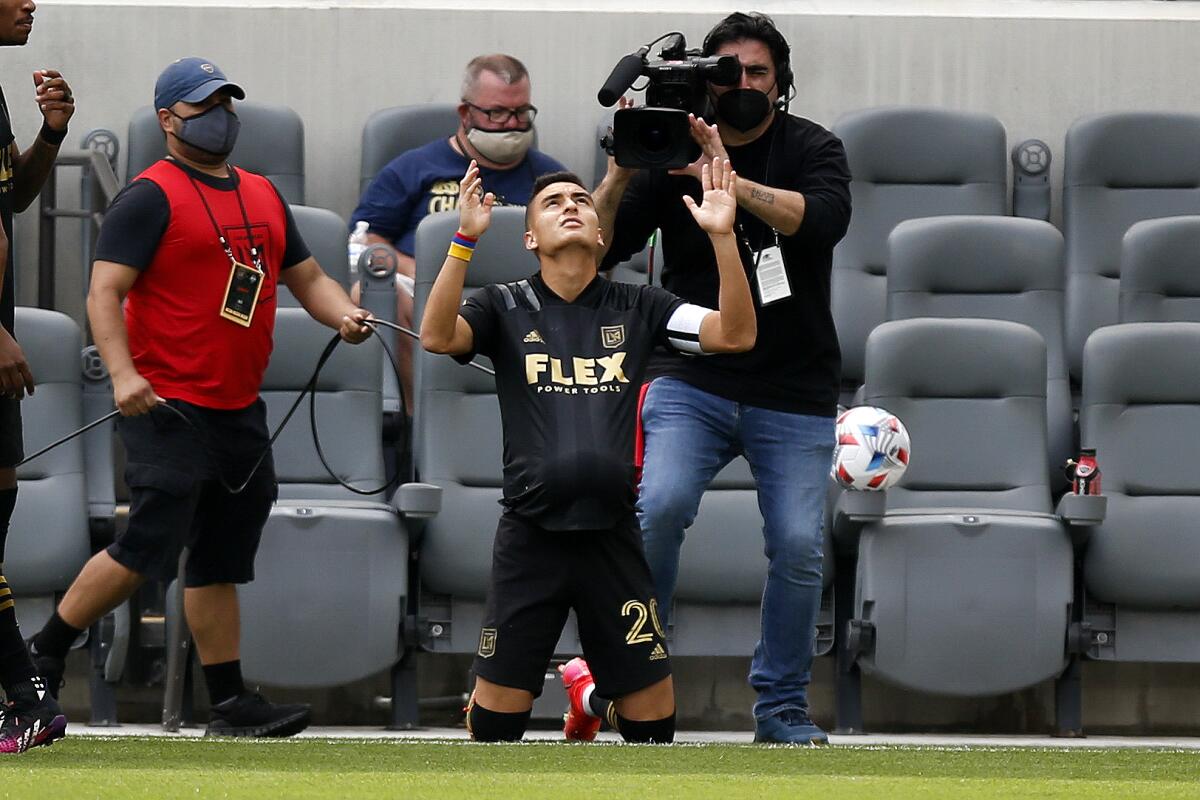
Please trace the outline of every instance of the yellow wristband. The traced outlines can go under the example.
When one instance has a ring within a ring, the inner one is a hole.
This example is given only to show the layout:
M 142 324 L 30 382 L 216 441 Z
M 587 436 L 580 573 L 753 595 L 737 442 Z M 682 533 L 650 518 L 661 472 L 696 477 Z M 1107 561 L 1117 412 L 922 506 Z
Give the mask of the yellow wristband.
M 473 254 L 473 250 L 456 242 L 452 242 L 449 247 L 448 256 L 461 260 L 465 262 L 470 262 Z

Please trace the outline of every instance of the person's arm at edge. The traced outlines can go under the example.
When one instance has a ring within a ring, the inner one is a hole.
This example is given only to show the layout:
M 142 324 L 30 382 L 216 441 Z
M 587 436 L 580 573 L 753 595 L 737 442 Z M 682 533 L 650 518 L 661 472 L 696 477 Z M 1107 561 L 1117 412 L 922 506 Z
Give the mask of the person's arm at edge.
M 13 168 L 13 207 L 16 212 L 24 211 L 37 198 L 55 162 L 61 143 L 50 143 L 39 134 L 22 154 L 14 141 L 10 146 Z M 66 133 L 69 121 L 74 112 L 74 100 L 68 84 L 57 70 L 38 70 L 33 73 L 33 77 L 38 104 L 44 120 L 43 126 L 55 138 Z
M 35 382 L 29 366 L 19 345 L 6 329 L 0 327 L 0 396 L 13 397 L 19 400 L 26 394 L 32 395 L 35 390 Z M 0 227 L 0 285 L 2 287 L 8 266 L 8 238 Z

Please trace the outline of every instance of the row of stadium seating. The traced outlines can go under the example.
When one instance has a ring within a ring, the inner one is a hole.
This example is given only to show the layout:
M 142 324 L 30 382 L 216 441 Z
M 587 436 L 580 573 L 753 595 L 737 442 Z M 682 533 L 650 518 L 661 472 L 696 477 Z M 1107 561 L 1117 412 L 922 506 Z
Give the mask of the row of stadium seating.
M 844 141 L 851 166 L 854 210 L 848 234 L 836 250 L 832 300 L 843 351 L 845 383 L 852 390 L 861 385 L 865 336 L 886 317 L 887 236 L 904 219 L 952 214 L 1005 215 L 1009 210 L 1008 145 L 1002 122 L 988 114 L 921 107 L 885 107 L 847 113 L 832 128 Z M 1063 231 L 1065 238 L 1066 365 L 1073 383 L 1079 385 L 1083 344 L 1094 329 L 1118 321 L 1119 242 L 1127 229 L 1138 220 L 1200 213 L 1200 115 L 1162 112 L 1119 112 L 1082 117 L 1068 131 L 1064 152 Z M 272 178 L 290 203 L 305 203 L 303 122 L 286 106 L 247 102 L 239 104 L 243 130 L 231 160 Z M 395 156 L 454 130 L 458 119 L 451 103 L 392 108 L 375 113 L 365 124 L 362 137 L 359 183 L 361 189 Z M 135 175 L 166 152 L 156 118 L 149 107 L 136 111 L 128 127 L 126 176 Z M 603 155 L 597 148 L 595 179 L 603 173 Z M 1048 170 L 1048 154 L 1043 153 L 1036 169 Z
M 851 114 L 834 126 L 850 153 L 855 209 L 851 231 L 835 255 L 834 302 L 846 360 L 847 392 L 898 412 L 914 435 L 914 468 L 888 500 L 888 508 L 957 508 L 1048 514 L 1058 464 L 1072 451 L 1071 382 L 1082 377 L 1085 410 L 1093 368 L 1070 370 L 1071 287 L 1113 307 L 1109 320 L 1198 319 L 1187 298 L 1200 296 L 1185 259 L 1200 241 L 1196 218 L 1147 222 L 1124 231 L 1139 218 L 1200 212 L 1199 172 L 1182 131 L 1200 131 L 1200 119 L 1183 115 L 1110 115 L 1080 122 L 1068 138 L 1065 238 L 1045 222 L 1008 218 L 1004 128 L 990 116 L 894 107 Z M 417 475 L 447 492 L 442 512 L 427 523 L 397 514 L 403 500 L 355 497 L 325 476 L 304 421 L 295 421 L 276 445 L 282 499 L 264 535 L 256 582 L 243 593 L 246 674 L 250 680 L 293 686 L 337 686 L 399 663 L 416 650 L 474 651 L 500 491 L 499 417 L 490 379 L 423 352 L 418 358 L 413 452 Z M 1190 610 L 1164 616 L 1142 599 L 1116 593 L 1089 548 L 1084 572 L 1074 575 L 1069 541 L 1059 520 L 1021 547 L 1009 541 L 1006 515 L 968 515 L 985 521 L 952 539 L 884 537 L 861 509 L 829 547 L 817 651 L 830 653 L 838 633 L 839 678 L 862 668 L 905 686 L 959 694 L 997 694 L 1054 676 L 1084 652 L 1093 658 L 1160 658 L 1154 625 L 1166 621 L 1175 660 L 1193 660 Z M 705 498 L 685 549 L 671 634 L 673 652 L 682 655 L 746 655 L 753 648 L 764 567 L 752 478 L 740 458 L 721 474 Z M 112 524 L 111 439 L 100 433 L 22 468 L 23 500 L 16 519 L 8 573 L 24 596 L 19 606 L 30 630 L 87 557 L 86 508 L 98 525 Z M 381 484 L 385 471 L 379 408 L 389 407 L 381 360 L 368 347 L 339 349 L 319 388 L 318 411 L 331 463 L 357 484 Z M 39 379 L 64 385 L 26 402 L 30 450 L 112 407 L 101 373 L 78 374 L 79 330 L 60 317 L 23 309 L 18 325 L 36 363 L 61 364 L 59 372 L 39 370 Z M 236 162 L 271 176 L 290 201 L 303 201 L 303 130 L 293 111 L 246 103 Z M 307 378 L 327 334 L 297 310 L 281 309 L 276 351 L 264 390 L 274 423 Z M 393 133 L 369 125 L 364 134 L 363 182 L 396 153 L 453 129 L 453 108 L 446 106 L 380 111 Z M 469 278 L 478 284 L 524 276 L 533 266 L 520 246 L 520 212 L 499 208 L 494 233 L 482 241 Z M 325 268 L 346 283 L 346 225 L 334 212 L 293 206 L 303 234 Z M 417 235 L 418 314 L 456 222 L 452 214 L 428 218 Z M 1123 487 L 1101 443 L 1106 493 L 1122 492 L 1160 514 L 1194 494 L 1179 474 L 1167 479 L 1164 503 L 1142 482 Z M 1147 548 L 1130 564 L 1128 586 L 1179 586 L 1158 573 L 1184 570 L 1180 554 Z M 130 124 L 128 176 L 161 155 L 162 140 L 152 117 L 140 112 Z M 1005 323 L 929 322 L 879 324 L 916 317 L 981 317 L 1025 323 L 1042 335 L 1042 362 L 1026 331 Z M 308 579 L 319 564 L 340 578 L 324 597 L 314 597 Z M 978 400 L 976 405 L 926 415 L 920 399 Z M 1027 397 L 1042 400 L 1041 439 L 1017 432 L 1033 420 Z M 853 681 L 844 681 L 843 729 L 856 729 Z M 1140 511 L 1105 540 L 1124 542 L 1144 519 Z M 922 515 L 896 511 L 876 525 L 901 528 Z M 120 636 L 108 655 L 107 677 L 120 676 Z M 1140 454 L 1160 459 L 1147 476 L 1166 472 L 1165 446 Z M 855 561 L 857 532 L 845 533 L 864 521 L 865 558 Z M 902 581 L 887 571 L 909 561 L 921 567 Z M 996 408 L 1019 405 L 1019 421 L 1008 423 Z M 959 575 L 948 587 L 914 577 Z M 559 649 L 575 653 L 579 642 L 568 630 Z M 1088 420 L 1083 413 L 1084 443 L 1099 443 Z M 1027 379 L 1038 364 L 1043 379 L 1035 393 Z M 1181 552 L 1187 537 L 1175 529 L 1171 545 Z M 1183 179 L 1154 165 L 1178 163 Z M 1083 595 L 1081 574 L 1102 602 Z M 912 413 L 897 385 L 912 388 Z M 891 623 L 913 633 L 897 641 Z M 1125 647 L 1115 648 L 1117 617 Z M 1174 605 L 1197 607 L 1183 594 Z

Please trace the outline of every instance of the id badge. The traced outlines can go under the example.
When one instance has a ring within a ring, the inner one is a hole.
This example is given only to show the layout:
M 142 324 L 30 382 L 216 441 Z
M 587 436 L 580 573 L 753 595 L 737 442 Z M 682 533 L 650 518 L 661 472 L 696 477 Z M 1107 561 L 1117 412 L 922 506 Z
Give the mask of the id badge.
M 220 316 L 244 327 L 250 327 L 263 283 L 264 273 L 252 267 L 234 261 L 231 271 Z
M 786 270 L 785 264 L 780 247 L 776 245 L 764 249 L 759 252 L 758 261 L 756 269 L 756 276 L 761 304 L 765 306 L 791 297 L 792 293 Z

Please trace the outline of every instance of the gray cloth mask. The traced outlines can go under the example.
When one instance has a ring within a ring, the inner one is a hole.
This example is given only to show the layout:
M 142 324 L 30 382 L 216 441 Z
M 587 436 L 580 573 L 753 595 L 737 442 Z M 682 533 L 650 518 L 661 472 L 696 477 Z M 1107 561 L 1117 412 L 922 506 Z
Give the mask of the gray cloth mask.
M 172 111 L 172 114 L 183 121 L 180 130 L 176 135 L 179 140 L 203 152 L 218 156 L 228 156 L 234 147 L 240 131 L 240 121 L 236 114 L 221 104 L 217 104 L 196 115 L 183 117 Z

